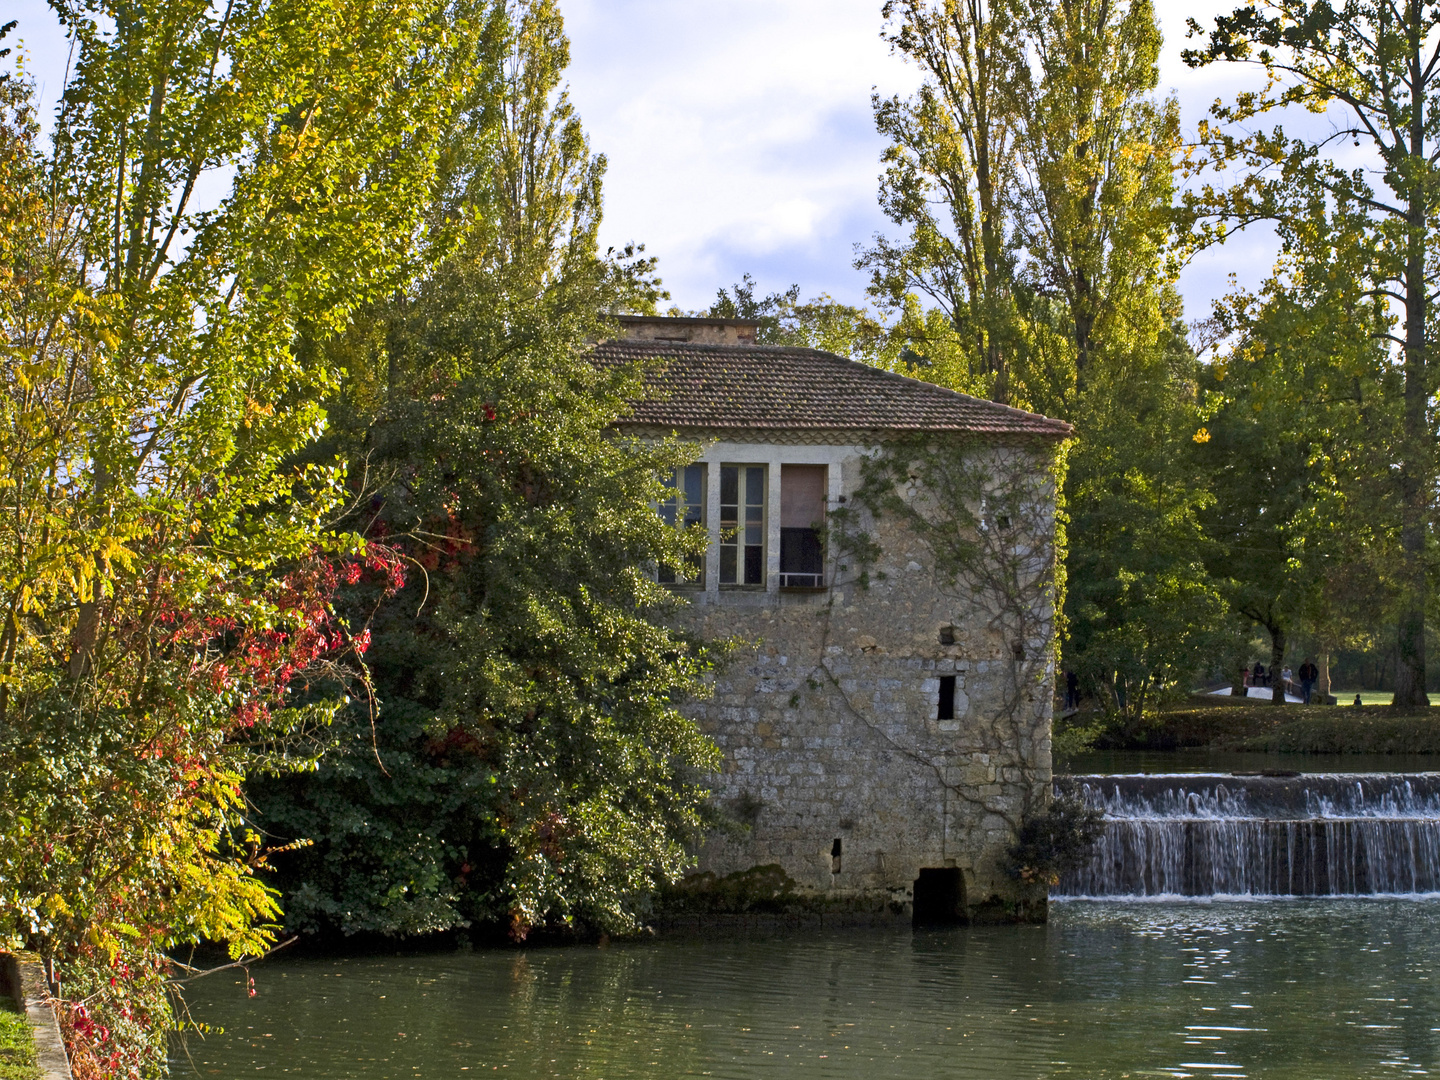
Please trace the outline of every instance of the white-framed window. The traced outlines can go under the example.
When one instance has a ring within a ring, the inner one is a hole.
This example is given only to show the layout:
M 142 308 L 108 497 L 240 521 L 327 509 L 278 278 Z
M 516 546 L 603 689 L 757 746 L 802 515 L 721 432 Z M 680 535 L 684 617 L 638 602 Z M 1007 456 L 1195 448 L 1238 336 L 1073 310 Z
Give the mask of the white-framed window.
M 721 585 L 765 585 L 767 523 L 765 512 L 768 468 L 764 465 L 721 464 L 720 469 L 720 540 L 719 557 Z
M 662 520 L 671 527 L 686 529 L 705 526 L 705 512 L 707 468 L 703 463 L 677 468 L 666 480 L 667 496 L 658 507 Z M 658 580 L 663 583 L 684 584 L 704 583 L 704 559 L 702 555 L 690 558 L 684 567 L 678 569 L 661 564 L 657 572 Z

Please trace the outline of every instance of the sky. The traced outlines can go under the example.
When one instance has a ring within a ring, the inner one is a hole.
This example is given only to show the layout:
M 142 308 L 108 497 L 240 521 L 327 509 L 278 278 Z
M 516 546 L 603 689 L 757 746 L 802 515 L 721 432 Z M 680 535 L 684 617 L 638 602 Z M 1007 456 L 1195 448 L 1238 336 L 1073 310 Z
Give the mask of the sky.
M 560 0 L 571 42 L 569 92 L 596 149 L 608 158 L 602 245 L 641 243 L 655 257 L 673 303 L 686 310 L 707 307 L 717 291 L 750 273 L 766 293 L 798 284 L 805 298 L 825 293 L 845 302 L 864 303 L 865 276 L 853 267 L 855 246 L 894 228 L 880 213 L 875 196 L 883 141 L 872 126 L 870 94 L 907 94 L 919 83 L 917 71 L 892 54 L 881 37 L 881 0 Z M 1254 74 L 1222 65 L 1195 73 L 1180 62 L 1186 16 L 1205 23 L 1236 0 L 1156 0 L 1164 43 L 1160 92 L 1177 94 L 1186 131 L 1191 133 L 1213 100 L 1253 83 Z M 1228 289 L 1231 274 L 1240 285 L 1255 285 L 1274 261 L 1273 240 L 1259 235 L 1236 239 L 1188 265 L 1179 281 L 1188 320 L 1200 320 Z M 15 18 L 43 99 L 52 99 L 63 81 L 67 47 L 44 0 L 4 0 L 5 18 Z

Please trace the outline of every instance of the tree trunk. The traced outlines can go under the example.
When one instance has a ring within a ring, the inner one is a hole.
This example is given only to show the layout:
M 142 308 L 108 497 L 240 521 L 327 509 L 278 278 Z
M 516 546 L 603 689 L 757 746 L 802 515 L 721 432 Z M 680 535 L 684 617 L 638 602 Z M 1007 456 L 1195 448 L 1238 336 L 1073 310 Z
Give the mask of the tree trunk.
M 1321 703 L 1326 703 L 1331 693 L 1330 684 L 1330 652 L 1328 647 L 1322 647 L 1319 654 L 1318 667 L 1318 676 L 1316 687 Z
M 1428 369 L 1426 249 L 1427 229 L 1425 185 L 1411 194 L 1407 218 L 1408 245 L 1405 278 L 1404 410 L 1400 476 L 1403 607 L 1399 618 L 1395 693 L 1391 705 L 1396 708 L 1427 707 L 1426 681 L 1425 614 L 1428 586 L 1424 556 L 1428 522 L 1430 458 L 1433 448 L 1427 417 L 1429 400 Z M 1412 144 L 1423 147 L 1422 108 L 1417 100 L 1412 121 Z
M 1272 640 L 1272 649 L 1270 670 L 1272 686 L 1272 704 L 1277 705 L 1285 705 L 1285 689 L 1282 674 L 1286 644 L 1286 634 L 1283 627 L 1268 627 Z

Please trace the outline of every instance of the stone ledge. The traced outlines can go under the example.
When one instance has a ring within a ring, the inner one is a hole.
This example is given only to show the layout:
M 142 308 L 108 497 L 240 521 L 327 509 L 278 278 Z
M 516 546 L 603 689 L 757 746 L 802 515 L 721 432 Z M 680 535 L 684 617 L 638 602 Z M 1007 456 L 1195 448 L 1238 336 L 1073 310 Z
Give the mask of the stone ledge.
M 656 936 L 739 936 L 750 933 L 788 933 L 796 931 L 851 928 L 910 929 L 912 920 L 909 910 L 896 911 L 799 913 L 705 913 L 669 915 L 653 919 L 650 925 Z

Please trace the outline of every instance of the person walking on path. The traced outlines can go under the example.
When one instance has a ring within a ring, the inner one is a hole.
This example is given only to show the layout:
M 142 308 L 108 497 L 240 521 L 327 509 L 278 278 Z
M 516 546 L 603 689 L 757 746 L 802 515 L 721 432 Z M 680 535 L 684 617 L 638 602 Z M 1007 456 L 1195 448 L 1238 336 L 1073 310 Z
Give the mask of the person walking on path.
M 1297 672 L 1301 685 L 1303 704 L 1310 704 L 1313 690 L 1319 676 L 1319 671 L 1312 659 L 1307 657 Z

